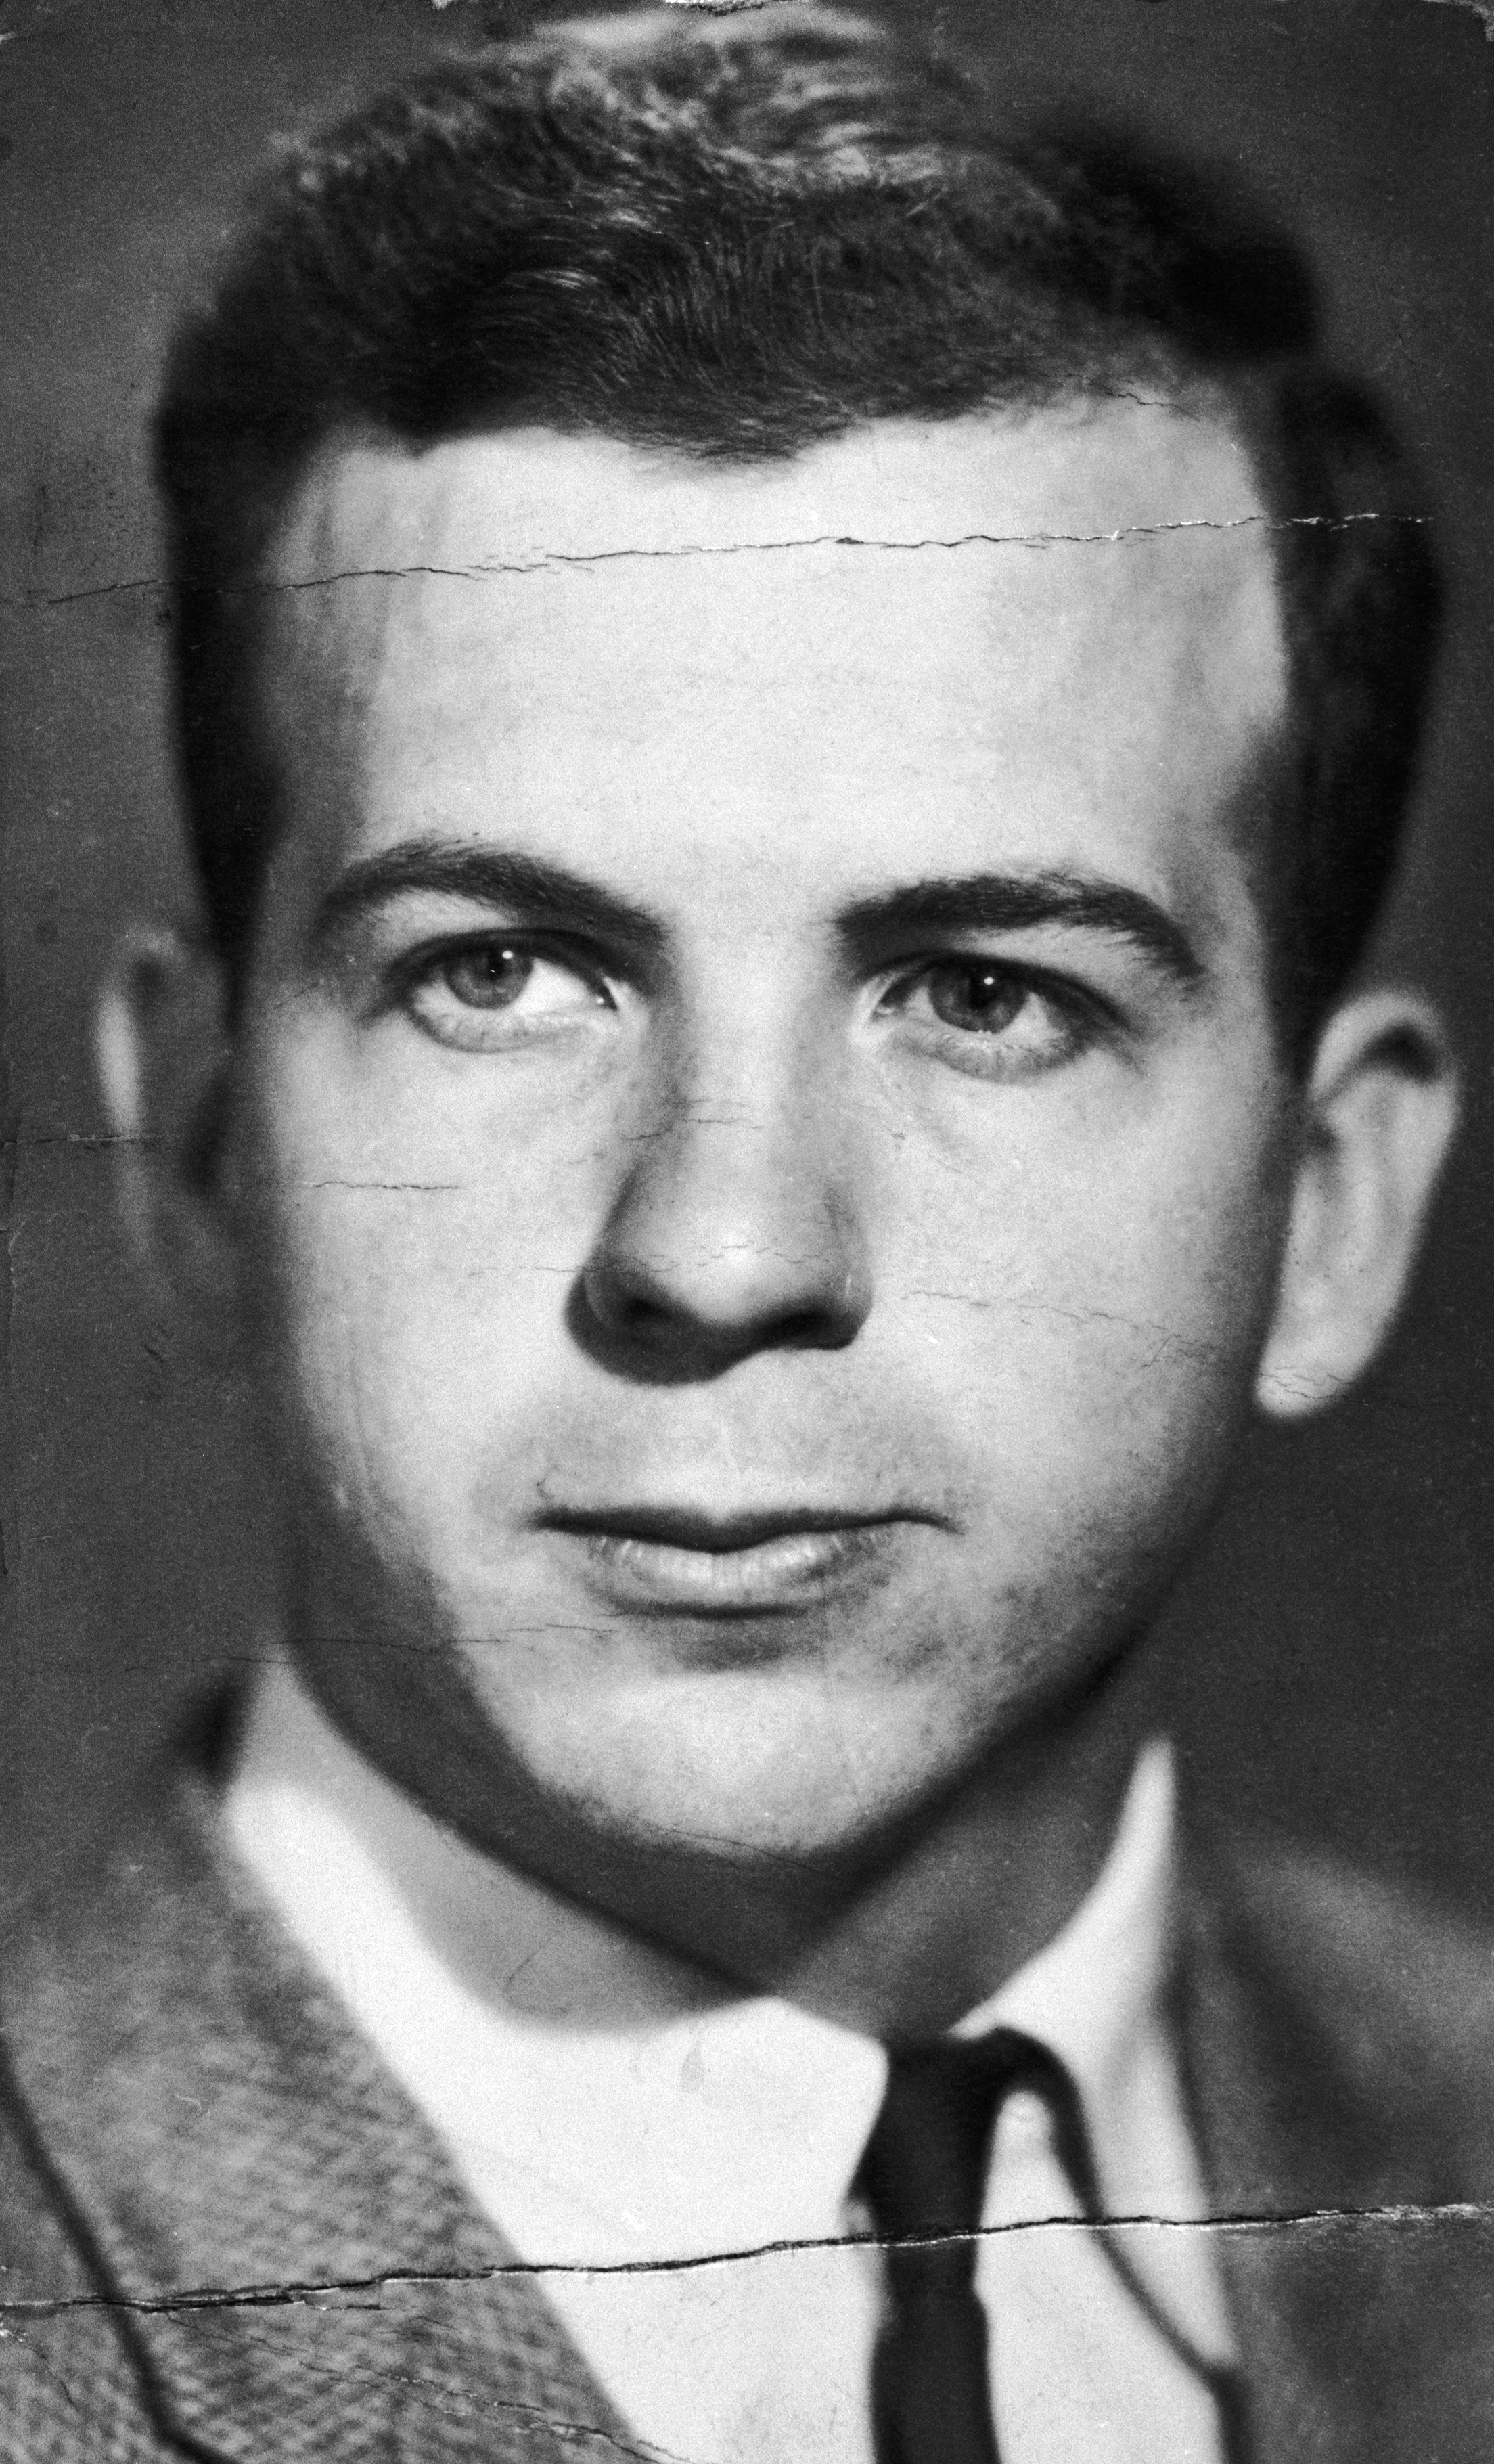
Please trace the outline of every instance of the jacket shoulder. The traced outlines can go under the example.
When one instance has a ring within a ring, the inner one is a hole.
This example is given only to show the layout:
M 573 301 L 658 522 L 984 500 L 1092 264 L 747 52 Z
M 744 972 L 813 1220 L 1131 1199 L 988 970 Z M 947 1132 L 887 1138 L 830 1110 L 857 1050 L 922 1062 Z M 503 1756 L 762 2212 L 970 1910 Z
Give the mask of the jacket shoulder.
M 33 2145 L 12 2083 L 8 2074 L 0 2079 L 0 2299 L 8 2326 L 21 2306 L 86 2299 L 94 2287 L 91 2273 L 68 2227 L 64 2203 L 48 2175 L 44 2159 Z
M 1407 2057 L 1480 2083 L 1494 2065 L 1494 1933 L 1417 1891 L 1380 1880 L 1323 1853 L 1257 1844 L 1235 1863 L 1244 1918 L 1298 1991 L 1321 2002 L 1346 2055 L 1382 2059 L 1389 2048 L 1399 2045 Z
M 1196 1902 L 1196 1961 L 1203 2029 L 1217 2056 L 1270 2121 L 1283 2155 L 1327 2200 L 1332 2176 L 1389 2203 L 1485 2201 L 1494 2196 L 1494 1934 L 1413 1889 L 1373 1877 L 1322 1852 L 1256 1841 L 1215 1855 Z
M 0 2464 L 92 2464 L 103 2454 L 114 2464 L 158 2464 L 181 2452 L 161 2436 L 149 2415 L 137 2370 L 119 2331 L 117 2313 L 90 2262 L 60 2192 L 33 2139 L 8 2074 L 0 2081 Z

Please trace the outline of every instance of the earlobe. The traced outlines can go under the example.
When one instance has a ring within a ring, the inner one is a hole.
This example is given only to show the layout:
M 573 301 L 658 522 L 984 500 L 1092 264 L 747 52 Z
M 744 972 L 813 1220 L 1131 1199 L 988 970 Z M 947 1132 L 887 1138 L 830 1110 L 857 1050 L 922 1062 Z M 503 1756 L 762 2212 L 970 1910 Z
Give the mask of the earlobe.
M 231 1349 L 237 1311 L 237 1260 L 233 1227 L 220 1183 L 218 1161 L 228 1107 L 230 1048 L 223 961 L 180 932 L 154 927 L 133 929 L 120 946 L 100 1001 L 97 1023 L 97 1057 L 116 1158 L 116 1183 L 127 1240 L 154 1305 L 187 1325 L 201 1348 L 216 1358 Z
M 1344 1004 L 1328 1022 L 1305 1095 L 1302 1141 L 1273 1321 L 1258 1374 L 1256 1397 L 1262 1410 L 1276 1419 L 1299 1419 L 1324 1407 L 1355 1381 L 1378 1352 L 1404 1296 L 1428 1212 L 1458 1118 L 1457 1074 L 1442 1025 L 1431 1007 L 1410 994 L 1378 991 Z

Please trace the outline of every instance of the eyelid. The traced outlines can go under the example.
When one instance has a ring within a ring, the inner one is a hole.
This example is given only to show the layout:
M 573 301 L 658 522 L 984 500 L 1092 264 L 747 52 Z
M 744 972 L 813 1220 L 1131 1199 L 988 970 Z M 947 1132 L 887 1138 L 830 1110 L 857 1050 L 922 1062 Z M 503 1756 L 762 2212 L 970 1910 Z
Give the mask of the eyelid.
M 453 957 L 496 944 L 535 959 L 545 959 L 564 967 L 614 1001 L 617 989 L 626 977 L 594 942 L 551 927 L 515 927 L 500 922 L 431 935 L 388 961 L 389 983 L 383 1006 L 398 1005 L 418 982 Z
M 961 969 L 988 968 L 1067 1009 L 1105 1019 L 1118 1026 L 1127 1023 L 1121 1007 L 1103 992 L 1064 970 L 999 952 L 946 945 L 901 959 L 895 966 L 879 968 L 873 979 L 878 1008 L 890 993 L 902 986 L 912 987 L 921 979 L 941 968 Z
M 1047 1069 L 1104 1051 L 1128 1068 L 1137 1067 L 1149 1040 L 1146 1020 L 1092 985 L 1064 972 L 1000 954 L 946 946 L 882 972 L 871 1016 L 890 1027 L 907 1022 L 956 1067 L 995 1082 L 1044 1075 Z M 1056 1048 L 1047 1062 L 1021 1061 L 1023 1040 L 1020 1019 L 991 1036 L 988 1046 L 978 1034 L 932 1020 L 910 1020 L 912 999 L 931 974 L 942 968 L 973 970 L 984 967 L 1004 975 L 1045 1005 L 1049 1019 L 1048 1033 Z M 889 996 L 902 988 L 906 998 L 895 1006 L 888 1007 Z M 1006 1068 L 998 1056 L 1011 1056 Z M 977 1060 L 984 1045 L 989 1057 Z

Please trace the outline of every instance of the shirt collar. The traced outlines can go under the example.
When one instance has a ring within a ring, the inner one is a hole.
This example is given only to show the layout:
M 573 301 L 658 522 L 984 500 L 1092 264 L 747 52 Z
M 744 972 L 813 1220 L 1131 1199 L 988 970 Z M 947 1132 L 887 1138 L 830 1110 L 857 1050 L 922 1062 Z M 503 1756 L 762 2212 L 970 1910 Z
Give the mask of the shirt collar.
M 884 2091 L 887 2057 L 870 2039 L 772 1995 L 747 1995 L 457 1840 L 372 1768 L 335 1730 L 289 1667 L 275 1666 L 256 1696 L 226 1807 L 230 1837 L 281 1917 L 448 2145 L 471 2190 L 530 2259 L 601 2265 L 831 2236 L 845 2229 L 845 2197 Z M 1173 1817 L 1170 1752 L 1157 1744 L 1141 1754 L 1105 1867 L 1081 1906 L 1048 1946 L 960 2024 L 961 2035 L 1003 2023 L 1038 2036 L 1069 2065 L 1087 2108 L 1108 2202 L 1124 2212 L 1197 2212 L 1192 2160 L 1160 2013 L 1169 1948 Z
M 956 2036 L 976 2038 L 1000 2024 L 1034 2037 L 1059 2057 L 1079 2087 L 1109 2206 L 1123 2213 L 1174 2206 L 1156 2180 L 1153 2105 L 1159 2091 L 1170 2094 L 1172 2065 L 1162 2019 L 1173 1947 L 1175 1784 L 1171 1748 L 1157 1738 L 1145 1745 L 1135 1764 L 1109 1854 L 1093 1885 L 1058 1935 L 956 2027 Z

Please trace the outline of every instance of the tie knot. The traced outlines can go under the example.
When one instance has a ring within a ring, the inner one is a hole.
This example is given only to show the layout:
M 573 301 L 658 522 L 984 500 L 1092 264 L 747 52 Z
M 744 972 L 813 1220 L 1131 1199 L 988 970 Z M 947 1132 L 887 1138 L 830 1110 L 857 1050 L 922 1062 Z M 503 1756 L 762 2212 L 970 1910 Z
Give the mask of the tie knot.
M 1012 2029 L 997 2029 L 975 2040 L 953 2038 L 890 2053 L 887 2091 L 856 2177 L 855 2189 L 868 2203 L 879 2233 L 890 2239 L 943 2233 L 971 2233 L 979 2228 L 992 2138 L 1000 2110 L 1010 2094 L 1025 2087 L 1042 2096 L 1057 2121 L 1074 2098 L 1066 2074 L 1044 2046 Z

